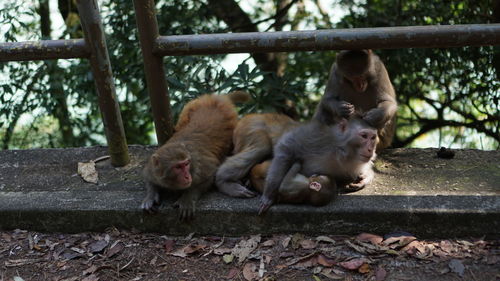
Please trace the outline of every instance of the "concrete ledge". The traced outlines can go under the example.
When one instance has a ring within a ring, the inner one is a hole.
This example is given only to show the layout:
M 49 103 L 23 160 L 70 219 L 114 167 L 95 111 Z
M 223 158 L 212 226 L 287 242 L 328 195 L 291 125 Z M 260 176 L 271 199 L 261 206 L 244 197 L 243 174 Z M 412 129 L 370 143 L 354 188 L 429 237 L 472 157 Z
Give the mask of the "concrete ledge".
M 236 199 L 212 192 L 203 197 L 199 203 L 195 220 L 189 223 L 179 223 L 176 210 L 169 207 L 175 198 L 167 198 L 158 215 L 147 215 L 138 208 L 144 195 L 144 186 L 140 177 L 140 169 L 144 160 L 154 149 L 150 147 L 131 146 L 132 163 L 124 168 L 114 168 L 105 162 L 99 162 L 97 168 L 100 178 L 99 185 L 85 183 L 76 173 L 77 161 L 88 161 L 106 154 L 106 148 L 100 147 L 65 149 L 10 151 L 0 151 L 0 229 L 12 229 L 16 228 L 52 232 L 101 231 L 108 227 L 114 227 L 175 235 L 184 235 L 191 232 L 216 235 L 239 235 L 255 233 L 289 233 L 300 232 L 309 233 L 352 234 L 362 232 L 386 233 L 397 230 L 409 231 L 421 237 L 482 236 L 499 236 L 500 229 L 500 151 L 457 150 L 457 158 L 450 160 L 436 159 L 434 149 L 405 149 L 389 150 L 377 160 L 377 177 L 373 186 L 357 193 L 341 195 L 333 202 L 327 206 L 319 208 L 297 205 L 274 205 L 264 217 L 257 216 L 258 199 Z M 423 162 L 415 161 L 421 157 Z

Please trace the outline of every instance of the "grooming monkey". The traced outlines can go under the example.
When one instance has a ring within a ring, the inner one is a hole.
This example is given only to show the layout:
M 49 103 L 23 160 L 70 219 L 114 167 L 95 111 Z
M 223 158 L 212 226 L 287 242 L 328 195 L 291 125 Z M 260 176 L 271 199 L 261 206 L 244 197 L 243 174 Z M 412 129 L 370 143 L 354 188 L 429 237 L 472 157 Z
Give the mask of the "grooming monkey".
M 386 69 L 379 57 L 370 50 L 349 50 L 345 51 L 341 51 L 337 54 L 336 61 L 332 66 L 324 95 L 317 108 L 314 118 L 322 123 L 330 125 L 340 117 L 348 118 L 356 111 L 363 114 L 362 118 L 371 125 L 378 129 L 378 134 L 380 141 L 377 147 L 377 151 L 390 146 L 395 133 L 397 106 L 395 92 Z
M 149 212 L 155 212 L 160 202 L 159 189 L 167 189 L 177 191 L 182 191 L 181 197 L 175 202 L 174 207 L 180 208 L 180 220 L 186 220 L 193 219 L 196 203 L 200 197 L 204 193 L 213 185 L 216 171 L 221 162 L 231 151 L 233 133 L 238 117 L 234 106 L 234 102 L 245 102 L 250 98 L 246 92 L 237 91 L 226 95 L 204 95 L 189 102 L 183 109 L 176 125 L 174 135 L 151 156 L 144 169 L 143 174 L 147 184 L 147 193 L 142 203 L 141 208 Z
M 256 194 L 243 185 L 243 181 L 247 176 L 252 167 L 261 162 L 272 157 L 273 151 L 273 147 L 284 133 L 300 124 L 286 115 L 275 113 L 265 113 L 263 114 L 250 114 L 243 117 L 236 126 L 233 137 L 234 148 L 233 152 L 233 156 L 227 158 L 219 168 L 216 174 L 216 185 L 219 191 L 227 195 L 234 197 L 254 197 Z
M 260 206 L 259 214 L 266 212 L 272 204 L 278 200 L 281 186 L 285 177 L 295 163 L 301 163 L 299 173 L 306 177 L 319 174 L 326 176 L 331 179 L 332 191 L 337 187 L 335 181 L 349 182 L 352 189 L 360 189 L 371 182 L 374 176 L 372 168 L 373 162 L 376 156 L 375 149 L 378 141 L 377 130 L 364 120 L 356 116 L 352 116 L 349 120 L 341 119 L 333 125 L 327 125 L 314 119 L 293 129 L 281 138 L 274 148 L 274 156 L 268 171 Z

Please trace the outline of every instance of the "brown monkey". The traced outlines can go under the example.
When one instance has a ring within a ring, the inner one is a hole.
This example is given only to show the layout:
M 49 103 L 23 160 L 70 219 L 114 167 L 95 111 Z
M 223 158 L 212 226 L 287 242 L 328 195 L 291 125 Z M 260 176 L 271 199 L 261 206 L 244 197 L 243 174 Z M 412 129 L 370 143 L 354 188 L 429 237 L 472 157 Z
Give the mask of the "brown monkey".
M 225 96 L 213 95 L 204 95 L 188 103 L 181 112 L 178 123 L 176 125 L 174 135 L 151 156 L 144 169 L 143 174 L 147 184 L 147 194 L 140 207 L 147 211 L 155 211 L 160 202 L 159 193 L 160 188 L 183 191 L 181 197 L 173 204 L 180 209 L 180 218 L 184 220 L 193 218 L 196 202 L 204 192 L 210 188 L 213 184 L 216 170 L 225 156 L 229 154 L 232 146 L 232 135 L 237 122 L 237 114 L 233 102 L 244 101 L 250 97 L 247 93 L 237 91 Z
M 282 203 L 308 203 L 315 206 L 321 206 L 326 204 L 332 200 L 337 194 L 336 185 L 331 183 L 329 177 L 322 175 L 313 175 L 307 178 L 303 175 L 299 173 L 301 166 L 299 163 L 294 163 L 290 169 L 286 174 L 279 188 L 277 202 Z M 253 188 L 262 193 L 264 190 L 265 181 L 267 174 L 267 172 L 271 164 L 271 160 L 266 161 L 254 166 L 250 173 L 250 180 Z
M 246 177 L 253 166 L 263 161 L 272 157 L 272 153 L 273 147 L 281 136 L 290 129 L 296 127 L 299 123 L 287 116 L 282 114 L 272 113 L 265 113 L 263 114 L 250 114 L 242 118 L 238 123 L 234 131 L 233 140 L 234 145 L 233 156 L 227 158 L 219 168 L 216 175 L 216 185 L 219 191 L 227 195 L 234 197 L 254 197 L 255 193 L 249 190 L 242 184 L 242 180 Z
M 370 50 L 351 50 L 347 51 L 342 51 L 337 54 L 336 61 L 332 66 L 324 95 L 318 106 L 315 115 L 315 119 L 326 124 L 332 124 L 340 117 L 347 118 L 356 111 L 360 112 L 368 123 L 377 128 L 380 141 L 377 147 L 377 151 L 386 147 L 390 146 L 395 132 L 397 105 L 395 92 L 386 69 L 381 59 Z
M 354 115 L 349 120 L 343 119 L 333 125 L 326 125 L 314 119 L 309 122 L 294 129 L 283 136 L 276 145 L 274 149 L 274 156 L 267 176 L 259 210 L 259 214 L 264 213 L 278 198 L 280 186 L 285 176 L 295 163 L 301 163 L 300 174 L 309 177 L 315 174 L 328 176 L 331 180 L 331 186 L 336 185 L 335 181 L 352 182 L 352 188 L 360 189 L 371 182 L 374 176 L 372 168 L 377 142 L 377 130 L 371 126 L 366 121 Z

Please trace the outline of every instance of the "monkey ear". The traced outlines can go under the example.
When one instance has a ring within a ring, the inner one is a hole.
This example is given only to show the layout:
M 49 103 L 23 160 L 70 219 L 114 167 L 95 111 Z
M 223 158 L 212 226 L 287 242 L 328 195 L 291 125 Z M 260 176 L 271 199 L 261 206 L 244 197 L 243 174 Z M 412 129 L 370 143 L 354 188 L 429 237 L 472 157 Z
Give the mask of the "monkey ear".
M 153 167 L 155 167 L 155 168 L 159 166 L 160 165 L 160 161 L 158 156 L 156 153 L 151 156 Z
M 344 118 L 341 118 L 338 123 L 339 128 L 341 132 L 345 132 L 347 130 L 348 124 L 348 120 Z

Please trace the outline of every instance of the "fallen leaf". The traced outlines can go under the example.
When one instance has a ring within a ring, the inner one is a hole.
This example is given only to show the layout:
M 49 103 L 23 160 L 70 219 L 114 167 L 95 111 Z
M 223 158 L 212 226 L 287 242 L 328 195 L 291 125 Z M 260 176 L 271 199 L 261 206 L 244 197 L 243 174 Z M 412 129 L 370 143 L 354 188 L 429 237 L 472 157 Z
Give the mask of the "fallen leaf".
M 234 256 L 238 258 L 238 263 L 243 263 L 249 255 L 252 252 L 256 249 L 261 239 L 261 235 L 255 235 L 250 237 L 250 239 L 246 240 L 242 240 L 232 249 L 232 253 Z
M 123 250 L 124 248 L 124 244 L 119 241 L 116 241 L 106 252 L 106 256 L 109 258 L 117 254 Z
M 448 265 L 451 271 L 457 274 L 461 277 L 463 277 L 465 268 L 463 264 L 460 260 L 455 259 L 451 259 Z
M 264 258 L 265 257 L 261 256 L 259 267 L 258 273 L 258 277 L 261 278 L 263 277 L 266 271 L 265 268 Z
M 367 233 L 362 233 L 358 235 L 355 239 L 362 242 L 369 242 L 373 244 L 380 244 L 383 240 L 383 238 L 381 236 L 373 234 Z
M 65 250 L 62 255 L 60 256 L 66 260 L 70 260 L 74 259 L 78 257 L 82 257 L 84 255 L 73 251 Z
M 95 168 L 95 163 L 94 161 L 91 161 L 87 162 L 78 162 L 78 174 L 82 177 L 84 181 L 91 183 L 97 184 L 98 180 L 98 174 Z
M 301 240 L 299 243 L 302 248 L 305 249 L 312 249 L 316 247 L 316 242 L 312 240 L 306 239 L 305 240 Z
M 291 241 L 293 250 L 294 249 L 298 249 L 300 246 L 300 242 L 304 239 L 304 235 L 299 233 L 296 233 L 292 236 Z
M 81 280 L 83 281 L 98 281 L 99 279 L 99 277 L 97 275 L 93 274 L 88 276 L 85 278 Z
M 368 265 L 370 264 L 365 263 L 363 264 L 358 268 L 358 272 L 362 273 L 363 274 L 369 273 L 371 270 L 370 266 Z
M 24 279 L 18 276 L 16 276 L 12 279 L 14 279 L 14 281 L 24 281 Z
M 258 271 L 257 265 L 253 263 L 246 263 L 243 268 L 243 275 L 245 279 L 249 281 L 255 280 L 259 279 L 257 269 Z
M 314 275 L 313 274 L 313 279 L 316 281 L 321 281 L 321 280 L 318 276 Z
M 27 265 L 40 262 L 44 260 L 42 259 L 15 259 L 11 260 L 8 260 L 4 262 L 5 266 L 8 267 L 14 267 Z
M 326 268 L 328 269 L 323 269 L 321 272 L 321 274 L 330 279 L 337 280 L 344 280 L 345 274 L 346 273 L 339 274 L 335 273 L 331 268 Z
M 218 248 L 214 249 L 213 253 L 217 255 L 221 255 L 231 253 L 232 249 L 223 247 L 222 248 Z
M 92 266 L 82 272 L 82 275 L 86 275 L 94 273 L 97 269 L 98 268 L 94 265 L 92 265 Z
M 375 271 L 375 281 L 382 281 L 386 279 L 387 273 L 385 269 L 379 266 Z
M 365 259 L 360 258 L 356 258 L 348 261 L 342 262 L 339 263 L 340 266 L 346 269 L 351 270 L 356 270 L 362 266 L 365 262 Z
M 175 241 L 170 239 L 165 241 L 164 247 L 167 253 L 172 251 L 175 245 Z
M 315 254 L 307 258 L 305 258 L 295 263 L 294 266 L 298 268 L 309 268 L 317 265 L 318 264 L 318 260 L 316 255 Z
M 261 244 L 264 247 L 271 247 L 275 245 L 275 241 L 271 239 L 267 240 Z
M 231 268 L 226 277 L 226 279 L 232 279 L 239 273 L 239 269 L 237 268 L 233 268 L 235 267 Z
M 322 254 L 320 254 L 317 256 L 317 260 L 318 264 L 319 264 L 326 267 L 331 267 L 337 263 L 332 259 L 327 257 Z
M 206 245 L 199 244 L 195 243 L 191 244 L 189 244 L 175 251 L 170 253 L 170 255 L 183 258 L 189 255 L 197 252 L 202 249 L 206 247 Z
M 401 232 L 395 232 L 384 236 L 384 240 L 381 244 L 386 245 L 393 249 L 395 249 L 400 248 L 405 246 L 416 239 L 417 238 L 413 235 L 409 233 L 400 231 Z
M 223 255 L 223 261 L 227 264 L 231 263 L 234 259 L 234 255 L 230 254 L 225 254 L 227 255 Z
M 442 251 L 449 254 L 452 253 L 453 249 L 453 244 L 448 240 L 444 240 L 439 243 L 439 247 L 440 247 Z
M 334 244 L 337 242 L 331 238 L 327 236 L 317 236 L 315 240 L 319 242 L 325 242 Z
M 98 253 L 104 250 L 104 249 L 108 244 L 109 243 L 104 240 L 99 240 L 92 243 L 88 246 L 89 251 L 92 253 Z
M 283 239 L 281 245 L 282 243 L 283 248 L 285 248 L 286 249 L 291 241 L 291 237 L 289 236 L 287 236 L 287 237 Z

